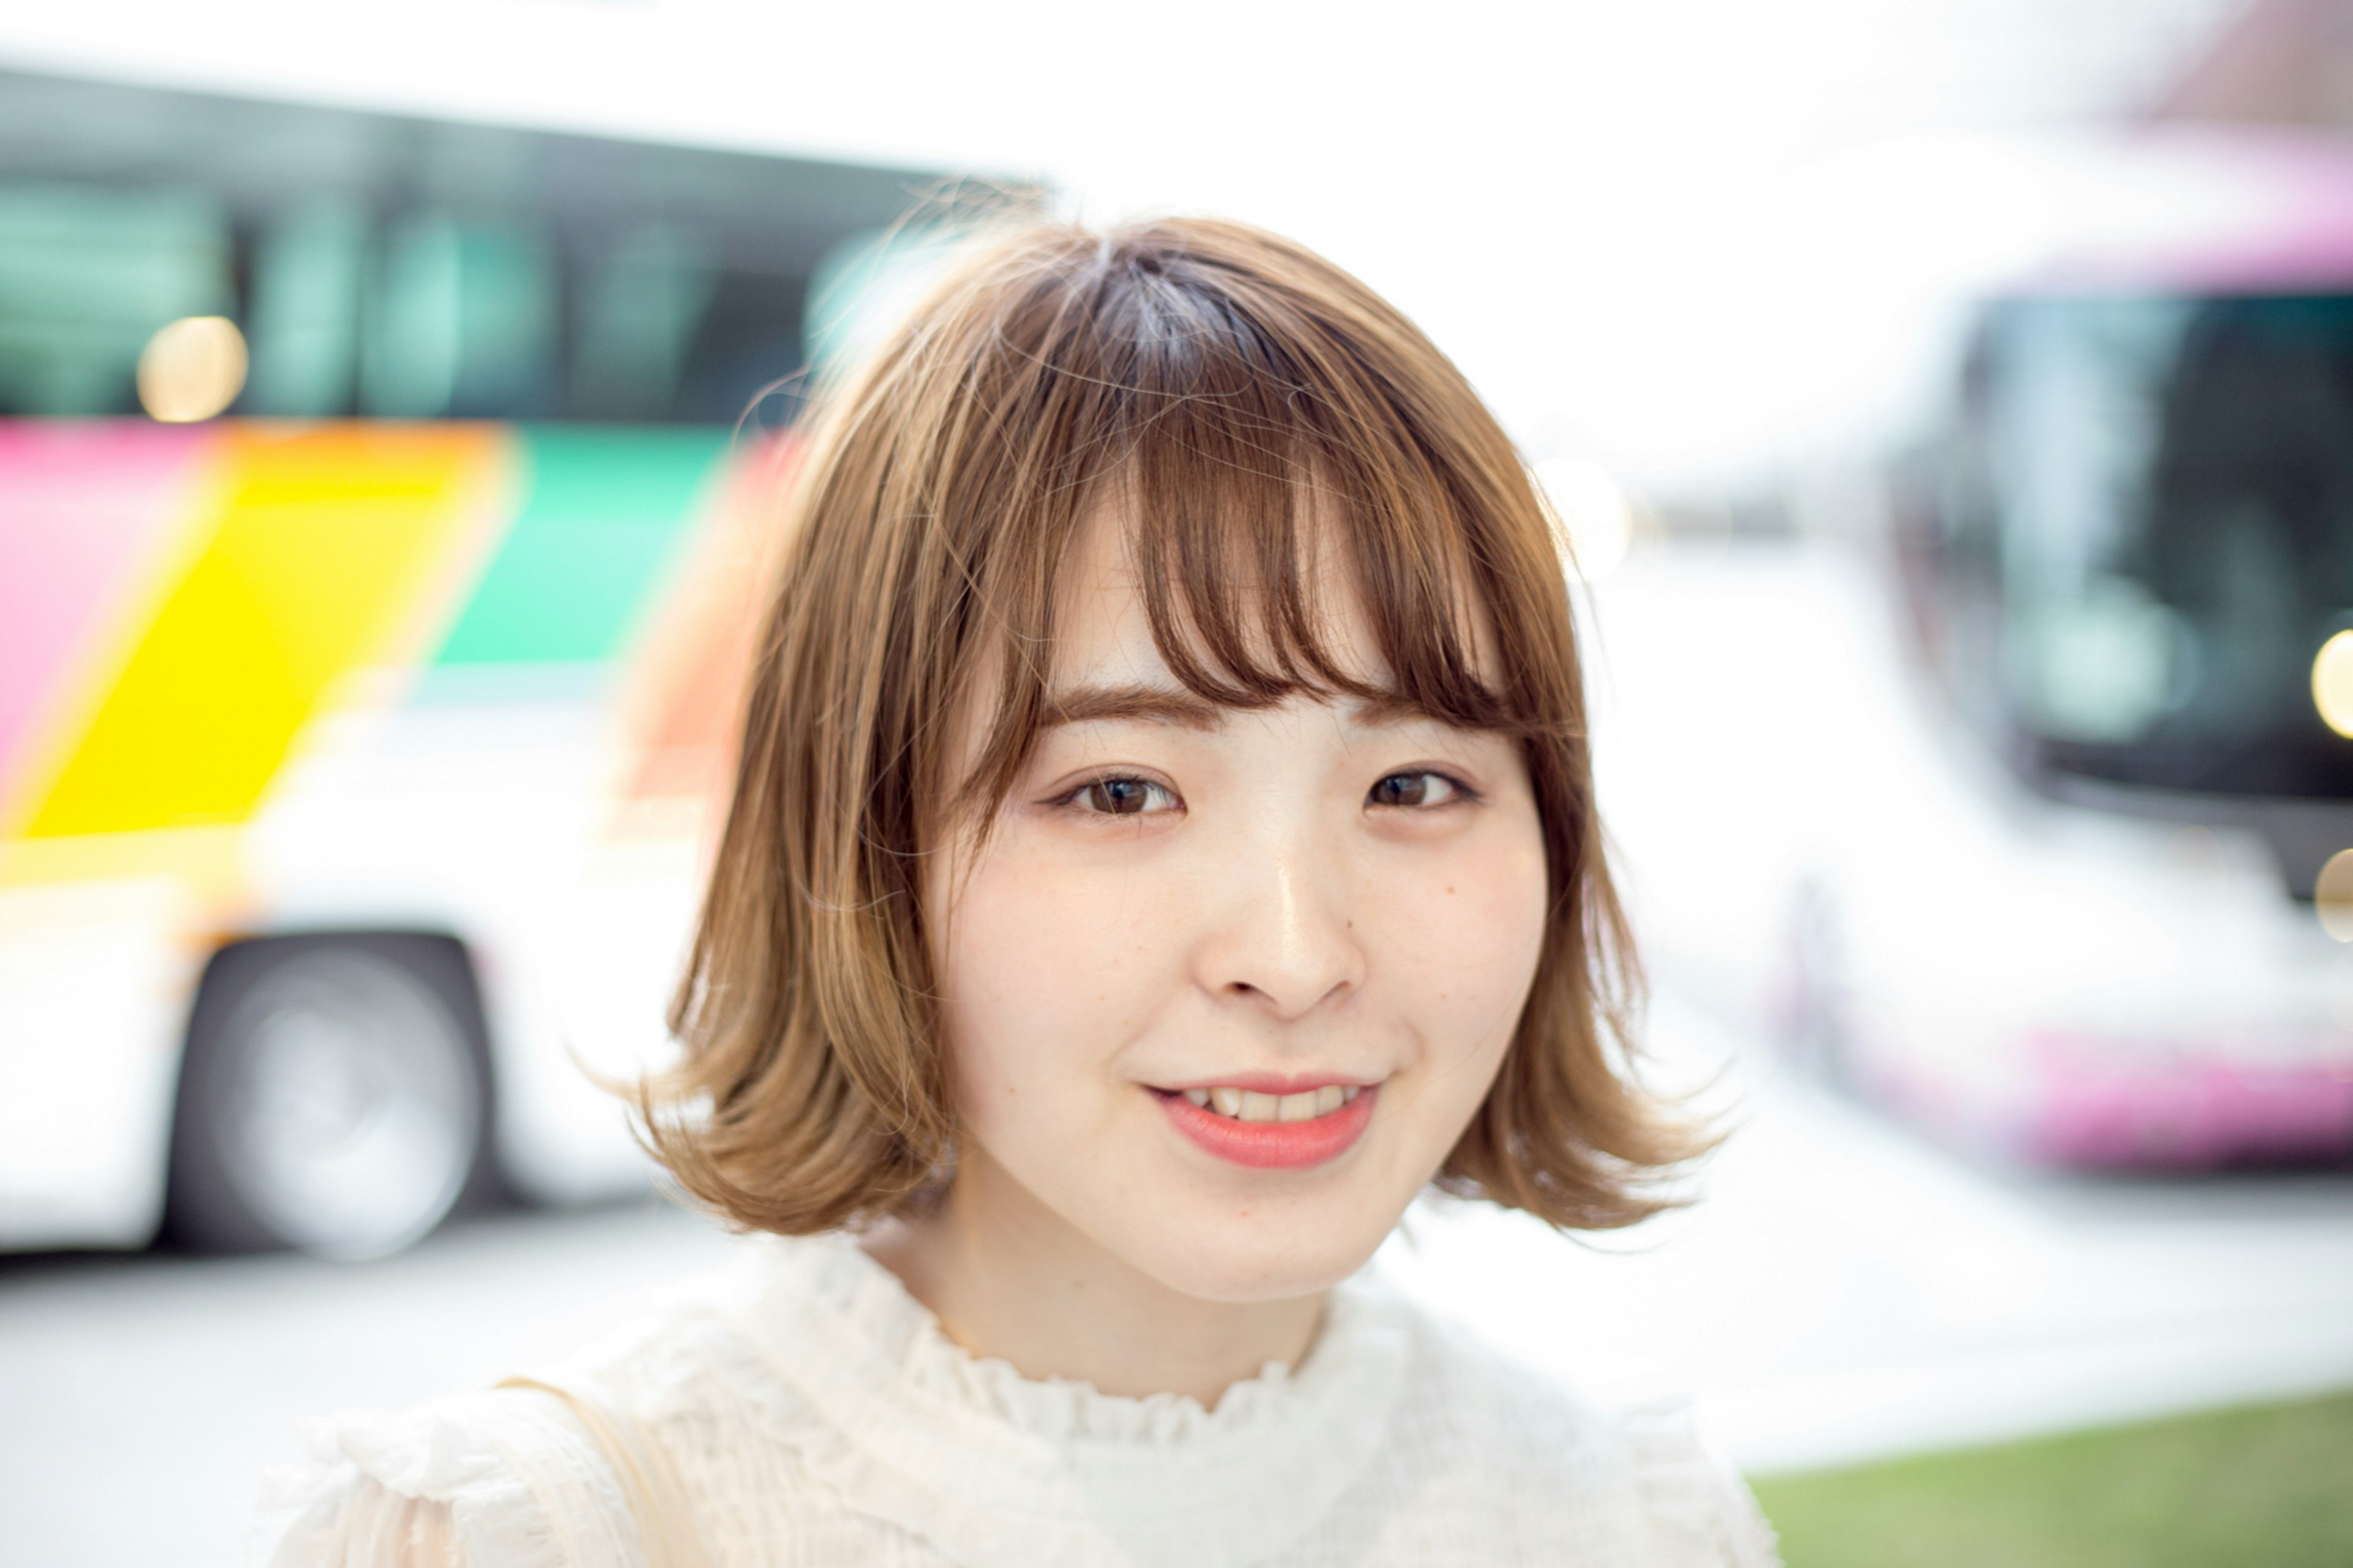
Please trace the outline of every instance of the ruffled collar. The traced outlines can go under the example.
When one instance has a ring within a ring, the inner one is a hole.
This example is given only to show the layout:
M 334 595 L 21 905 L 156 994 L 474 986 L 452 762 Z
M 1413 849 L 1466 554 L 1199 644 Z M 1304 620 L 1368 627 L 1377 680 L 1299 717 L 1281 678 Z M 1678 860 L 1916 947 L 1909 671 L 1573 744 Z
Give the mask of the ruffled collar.
M 1108 1396 L 1082 1381 L 1026 1379 L 1004 1361 L 976 1357 L 948 1341 L 931 1313 L 849 1237 L 757 1239 L 735 1273 L 723 1312 L 789 1394 L 773 1402 L 776 1427 L 849 1507 L 907 1527 L 973 1568 L 1031 1568 L 1127 1562 L 1151 1568 L 1242 1568 L 1306 1537 L 1382 1448 L 1411 1356 L 1407 1310 L 1377 1286 L 1353 1280 L 1334 1292 L 1314 1347 L 1294 1371 L 1276 1363 L 1227 1390 L 1211 1409 L 1185 1395 Z

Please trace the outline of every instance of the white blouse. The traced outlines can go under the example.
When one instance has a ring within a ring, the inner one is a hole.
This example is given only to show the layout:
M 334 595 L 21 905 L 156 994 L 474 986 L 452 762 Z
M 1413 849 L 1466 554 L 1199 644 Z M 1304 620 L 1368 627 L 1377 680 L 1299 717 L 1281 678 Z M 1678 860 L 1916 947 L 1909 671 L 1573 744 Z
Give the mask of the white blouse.
M 1679 1415 L 1604 1413 L 1485 1349 L 1365 1277 L 1335 1291 L 1315 1346 L 1294 1372 L 1273 1363 L 1206 1408 L 1188 1396 L 1110 1397 L 1080 1382 L 1036 1381 L 957 1348 L 892 1274 L 845 1237 L 753 1240 L 735 1262 L 682 1292 L 638 1330 L 549 1376 L 573 1388 L 588 1380 L 661 1454 L 712 1568 L 1414 1568 L 1440 1564 L 1584 1564 L 1637 1568 L 1762 1568 L 1777 1562 L 1769 1533 L 1740 1479 L 1706 1455 Z M 308 1468 L 280 1479 L 261 1561 L 278 1568 L 648 1568 L 648 1553 L 609 1454 L 565 1401 L 538 1390 L 509 1388 L 456 1396 L 406 1414 L 351 1412 L 313 1426 Z

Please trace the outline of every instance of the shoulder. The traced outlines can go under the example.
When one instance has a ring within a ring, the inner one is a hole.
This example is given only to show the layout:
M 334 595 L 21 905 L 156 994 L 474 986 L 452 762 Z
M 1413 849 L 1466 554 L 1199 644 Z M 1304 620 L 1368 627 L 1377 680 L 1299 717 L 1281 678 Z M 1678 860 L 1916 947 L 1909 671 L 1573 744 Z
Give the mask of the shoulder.
M 1620 1409 L 1587 1398 L 1550 1374 L 1497 1351 L 1467 1328 L 1409 1305 L 1396 1309 L 1411 1340 L 1413 1370 L 1397 1412 L 1392 1447 L 1395 1464 L 1420 1500 L 1414 1511 L 1437 1519 L 1483 1515 L 1528 1547 L 1548 1542 L 1616 1541 L 1619 1559 L 1653 1568 L 1767 1568 L 1778 1561 L 1770 1532 L 1738 1474 L 1705 1444 L 1687 1403 L 1662 1401 Z
M 518 1568 L 636 1568 L 638 1559 L 625 1497 L 595 1440 L 558 1399 L 527 1389 L 498 1389 L 452 1396 L 405 1413 L 354 1409 L 307 1426 L 303 1460 L 270 1479 L 264 1509 L 259 1562 L 273 1567 L 330 1563 L 363 1568 L 490 1562 Z
M 729 1446 L 742 1436 L 728 1418 L 750 1390 L 741 1348 L 713 1310 L 724 1270 L 667 1292 L 628 1330 L 516 1384 L 458 1394 L 406 1411 L 353 1410 L 306 1425 L 303 1459 L 270 1479 L 265 1489 L 258 1561 L 273 1568 L 327 1563 L 370 1568 L 493 1563 L 503 1568 L 640 1568 L 645 1561 L 628 1480 L 615 1468 L 614 1443 L 630 1443 L 629 1459 L 642 1459 L 649 1441 L 667 1473 L 672 1447 Z

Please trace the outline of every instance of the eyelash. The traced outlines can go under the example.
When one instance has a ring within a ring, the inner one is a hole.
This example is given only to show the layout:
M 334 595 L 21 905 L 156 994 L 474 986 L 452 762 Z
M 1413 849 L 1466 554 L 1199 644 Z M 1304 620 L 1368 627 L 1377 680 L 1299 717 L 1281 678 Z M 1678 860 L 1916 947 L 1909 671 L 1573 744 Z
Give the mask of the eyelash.
M 1434 805 L 1393 807 L 1401 810 L 1433 810 L 1454 804 L 1475 802 L 1480 796 L 1467 783 L 1455 775 L 1438 769 L 1427 768 L 1414 768 L 1386 774 L 1375 783 L 1374 789 L 1393 778 L 1429 778 L 1440 780 L 1452 791 L 1451 796 Z
M 1453 804 L 1475 802 L 1481 797 L 1465 781 L 1441 770 L 1428 767 L 1395 771 L 1376 781 L 1373 789 L 1393 778 L 1434 778 L 1442 781 L 1453 793 L 1451 797 L 1430 805 L 1405 806 L 1384 808 L 1412 811 L 1433 810 Z M 1173 799 L 1175 792 L 1156 781 L 1132 774 L 1108 773 L 1084 780 L 1046 803 L 1051 806 L 1079 810 L 1078 802 L 1103 785 L 1124 783 L 1142 785 L 1148 790 L 1157 790 Z M 1113 817 L 1147 815 L 1142 811 L 1130 813 L 1085 811 L 1084 815 Z
M 1124 783 L 1141 785 L 1149 790 L 1157 790 L 1173 799 L 1174 792 L 1166 785 L 1136 775 L 1115 773 L 1106 773 L 1082 782 L 1048 803 L 1058 807 L 1079 809 L 1077 803 L 1092 792 L 1106 785 Z M 1110 818 L 1126 816 L 1143 816 L 1144 812 L 1127 813 L 1085 811 L 1082 814 Z

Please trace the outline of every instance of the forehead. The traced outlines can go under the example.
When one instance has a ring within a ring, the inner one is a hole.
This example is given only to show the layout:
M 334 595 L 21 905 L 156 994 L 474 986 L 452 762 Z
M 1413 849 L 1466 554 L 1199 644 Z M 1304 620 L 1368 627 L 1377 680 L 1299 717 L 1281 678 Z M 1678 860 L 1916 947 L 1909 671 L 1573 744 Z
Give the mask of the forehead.
M 1136 514 L 1132 502 L 1114 489 L 1098 498 L 1082 514 L 1056 584 L 1050 685 L 1057 689 L 1083 686 L 1176 687 L 1182 684 L 1155 633 L 1137 549 Z M 1395 683 L 1336 531 L 1345 526 L 1328 507 L 1309 506 L 1299 537 L 1300 600 L 1313 642 L 1349 681 L 1372 690 L 1387 691 Z M 1283 615 L 1278 590 L 1248 561 L 1219 562 L 1219 585 L 1178 583 L 1179 606 L 1198 622 L 1203 595 L 1221 589 L 1229 619 L 1240 619 L 1251 663 L 1278 662 L 1284 655 L 1273 629 Z M 1198 637 L 1186 636 L 1186 650 L 1198 659 L 1206 654 Z

